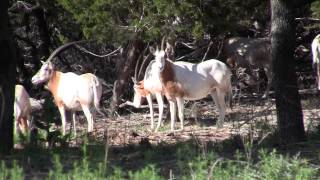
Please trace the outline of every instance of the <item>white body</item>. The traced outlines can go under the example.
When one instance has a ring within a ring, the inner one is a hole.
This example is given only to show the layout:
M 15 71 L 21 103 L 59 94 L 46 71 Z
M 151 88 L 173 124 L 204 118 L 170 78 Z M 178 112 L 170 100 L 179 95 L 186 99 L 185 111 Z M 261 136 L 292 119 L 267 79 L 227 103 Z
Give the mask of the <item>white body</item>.
M 31 110 L 32 110 L 29 99 L 29 95 L 25 89 L 22 85 L 16 85 L 15 88 L 15 93 L 14 108 L 15 128 L 18 134 L 22 134 L 26 135 L 29 129 L 30 124 Z
M 222 62 L 214 59 L 202 62 L 198 64 L 194 64 L 186 62 L 173 62 L 167 59 L 166 56 L 167 51 L 171 46 L 167 44 L 166 52 L 162 50 L 158 50 L 150 49 L 155 56 L 157 68 L 155 69 L 159 75 L 164 93 L 169 101 L 171 116 L 171 130 L 174 130 L 176 114 L 176 102 L 178 107 L 178 115 L 181 122 L 181 129 L 183 129 L 184 113 L 184 100 L 196 100 L 204 98 L 210 93 L 219 111 L 219 116 L 218 127 L 222 126 L 225 116 L 225 112 L 226 108 L 225 99 L 226 96 L 231 97 L 231 70 Z
M 313 65 L 316 69 L 316 71 L 317 75 L 316 73 L 317 85 L 319 91 L 320 89 L 320 34 L 316 36 L 312 42 L 311 46 L 312 50 L 313 60 Z
M 156 128 L 155 131 L 159 131 L 158 130 L 161 125 L 162 118 L 163 114 L 163 107 L 164 109 L 162 90 L 162 85 L 159 78 L 159 75 L 155 73 L 154 68 L 156 68 L 155 63 L 155 61 L 151 61 L 146 69 L 145 73 L 144 80 L 139 82 L 139 85 L 134 85 L 134 98 L 133 102 L 127 101 L 122 105 L 128 105 L 136 107 L 134 108 L 139 108 L 141 107 L 141 103 L 142 97 L 146 97 L 148 102 L 148 105 L 150 110 L 151 126 L 151 130 L 155 129 L 154 128 L 154 114 L 153 107 L 152 96 L 155 96 L 157 100 L 159 112 L 158 123 Z
M 32 84 L 38 84 L 42 83 L 47 82 L 47 86 L 49 90 L 52 94 L 54 98 L 55 103 L 58 107 L 62 120 L 63 136 L 66 132 L 66 116 L 65 111 L 67 110 L 71 111 L 73 119 L 74 129 L 75 135 L 76 133 L 75 111 L 83 111 L 87 119 L 88 125 L 88 132 L 93 132 L 93 118 L 90 109 L 93 105 L 99 110 L 99 102 L 101 97 L 102 91 L 102 86 L 98 78 L 94 75 L 90 73 L 79 75 L 71 72 L 65 73 L 55 71 L 51 62 L 45 62 L 39 71 L 32 79 Z
M 186 94 L 184 97 L 185 100 L 196 100 L 204 98 L 212 91 L 217 84 L 227 83 L 224 78 L 229 78 L 227 73 L 229 70 L 226 65 L 222 62 L 217 60 L 211 59 L 213 60 L 208 60 L 198 64 L 191 63 L 182 61 L 174 62 L 174 69 L 177 82 L 181 82 L 181 88 L 185 90 Z M 225 84 L 226 87 L 229 84 Z

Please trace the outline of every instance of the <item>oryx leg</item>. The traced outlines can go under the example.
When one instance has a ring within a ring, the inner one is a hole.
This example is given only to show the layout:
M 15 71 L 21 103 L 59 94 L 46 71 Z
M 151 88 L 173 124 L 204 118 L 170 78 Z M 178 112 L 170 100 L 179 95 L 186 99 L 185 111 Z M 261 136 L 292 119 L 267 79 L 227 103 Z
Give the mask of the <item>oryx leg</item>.
M 66 114 L 65 109 L 63 105 L 62 105 L 58 107 L 61 117 L 62 125 L 62 134 L 65 135 L 66 133 Z
M 15 122 L 15 130 L 16 134 L 19 134 L 19 136 L 22 132 L 20 127 L 20 123 L 19 120 L 20 122 L 20 117 L 16 119 Z
M 157 128 L 156 126 L 155 132 L 157 132 L 161 125 L 163 113 L 164 105 L 163 101 L 163 97 L 160 93 L 156 93 L 156 97 L 157 101 L 159 108 L 158 106 L 159 112 L 159 114 Z
M 19 126 L 22 131 L 23 134 L 27 134 L 28 130 L 28 126 L 29 128 L 28 123 L 26 118 L 21 118 L 20 121 Z
M 318 86 L 318 90 L 320 90 L 320 62 L 316 64 L 317 78 L 316 76 Z
M 126 105 L 132 106 L 136 108 L 140 108 L 141 106 L 142 97 L 139 95 L 135 93 L 134 98 L 132 102 L 130 101 L 126 101 L 126 102 L 119 105 L 119 107 L 124 107 Z
M 19 117 L 19 119 L 18 117 L 15 123 L 15 128 L 16 134 L 18 134 L 20 139 L 24 139 L 25 138 L 24 134 L 25 136 L 22 125 L 23 118 Z
M 174 129 L 176 118 L 176 104 L 175 102 L 170 100 L 169 102 L 170 106 L 170 110 L 171 122 L 171 131 L 174 131 Z
M 222 91 L 224 90 L 219 90 L 218 88 L 217 93 L 218 97 L 218 101 L 220 105 L 219 114 L 219 118 L 220 124 L 218 124 L 218 127 L 222 127 L 224 122 L 225 115 L 226 109 L 226 105 L 225 100 L 226 92 Z
M 76 125 L 76 115 L 75 111 L 71 111 L 73 123 L 74 133 L 75 136 L 77 136 Z
M 272 85 L 273 77 L 272 78 L 273 74 L 271 71 L 272 70 L 268 68 L 264 68 L 264 70 L 268 80 L 267 81 L 267 85 L 264 95 L 263 94 L 262 98 L 267 98 L 269 94 L 269 91 Z
M 176 98 L 178 111 L 178 115 L 180 120 L 181 126 L 181 130 L 183 130 L 184 126 L 184 99 L 182 98 Z
M 148 103 L 150 112 L 151 124 L 151 132 L 154 128 L 154 113 L 152 99 L 151 94 L 149 94 L 146 96 Z
M 219 117 L 217 123 L 217 127 L 220 128 L 223 126 L 223 122 L 224 120 L 226 107 L 225 102 L 225 92 L 222 92 L 222 91 L 218 89 L 216 90 L 211 91 L 211 95 L 218 109 L 219 113 Z
M 82 109 L 86 117 L 88 125 L 88 132 L 92 132 L 93 130 L 93 125 L 94 121 L 93 123 L 93 118 L 89 108 L 87 105 L 83 105 L 81 104 Z

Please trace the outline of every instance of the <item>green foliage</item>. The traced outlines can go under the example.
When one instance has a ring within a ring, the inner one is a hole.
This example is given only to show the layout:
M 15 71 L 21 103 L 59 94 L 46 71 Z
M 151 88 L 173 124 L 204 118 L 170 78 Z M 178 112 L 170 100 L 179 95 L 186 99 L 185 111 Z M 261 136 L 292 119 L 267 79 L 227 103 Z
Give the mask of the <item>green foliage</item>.
M 146 151 L 151 157 L 147 158 L 146 163 L 135 162 L 133 169 L 127 169 L 123 164 L 111 163 L 106 167 L 103 163 L 103 153 L 99 153 L 97 149 L 90 149 L 89 147 L 83 146 L 81 150 L 80 157 L 74 158 L 74 152 L 65 150 L 61 151 L 54 151 L 54 153 L 50 153 L 51 161 L 48 174 L 47 179 L 53 180 L 57 179 L 61 180 L 68 179 L 108 179 L 112 180 L 121 179 L 149 179 L 153 180 L 168 179 L 168 169 L 172 170 L 173 177 L 177 179 L 208 179 L 209 176 L 212 179 L 244 179 L 301 179 L 315 179 L 319 173 L 319 169 L 314 165 L 298 156 L 286 156 L 279 154 L 274 150 L 270 152 L 265 150 L 261 150 L 254 161 L 246 161 L 247 158 L 245 153 L 237 152 L 234 157 L 223 157 L 215 152 L 211 151 L 206 152 L 202 149 L 193 145 L 182 145 L 176 145 L 174 151 L 162 148 L 153 150 L 153 155 L 151 150 L 135 149 L 144 154 Z M 0 163 L 0 179 L 24 179 L 23 169 L 15 161 L 9 166 L 3 162 Z M 175 162 L 174 166 L 166 164 L 161 164 L 167 160 L 171 162 Z M 137 159 L 127 159 L 131 163 Z M 96 161 L 93 157 L 100 154 Z M 34 152 L 38 157 L 40 152 Z M 24 153 L 23 157 L 27 156 L 33 158 Z M 170 154 L 170 159 L 165 159 Z M 103 152 L 103 149 L 98 150 Z
M 320 0 L 315 0 L 317 1 L 314 1 L 311 5 L 312 16 L 318 18 L 320 18 Z
M 23 179 L 24 175 L 23 173 L 23 169 L 18 165 L 16 161 L 13 161 L 12 167 L 10 168 L 8 168 L 5 164 L 3 160 L 0 165 L 0 180 L 12 179 L 17 180 Z
M 154 166 L 148 166 L 139 171 L 135 172 L 130 171 L 129 174 L 129 179 L 134 180 L 148 179 L 151 180 L 160 180 L 165 178 L 160 178 L 162 177 L 158 175 L 157 171 L 156 171 Z
M 145 0 L 141 1 L 113 0 L 94 0 L 90 1 L 82 0 L 57 0 L 65 9 L 71 13 L 76 20 L 81 25 L 84 35 L 88 38 L 97 39 L 101 41 L 109 40 L 117 42 L 123 41 L 135 33 L 139 33 L 144 39 L 151 40 L 157 39 L 161 36 L 170 34 L 185 37 L 201 38 L 206 34 L 216 35 L 223 32 L 230 32 L 234 31 L 240 26 L 249 26 L 251 17 L 257 17 L 267 19 L 268 15 L 268 0 L 261 1 L 251 0 L 247 1 L 237 0 L 224 0 L 210 1 L 188 0 Z
M 277 155 L 275 151 L 270 152 L 272 153 L 267 153 L 266 151 L 262 150 L 260 153 L 261 161 L 258 167 L 259 167 L 260 176 L 264 179 L 310 179 L 314 178 L 315 174 L 315 170 L 311 169 L 313 168 L 308 167 L 308 163 L 306 160 L 300 159 L 296 156 L 292 158 L 286 157 L 279 155 Z

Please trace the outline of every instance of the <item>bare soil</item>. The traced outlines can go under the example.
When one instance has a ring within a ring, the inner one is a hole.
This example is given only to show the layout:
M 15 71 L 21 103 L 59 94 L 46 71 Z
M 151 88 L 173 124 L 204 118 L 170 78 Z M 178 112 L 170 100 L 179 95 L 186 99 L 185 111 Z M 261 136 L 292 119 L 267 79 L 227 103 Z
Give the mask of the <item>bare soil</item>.
M 262 99 L 258 96 L 249 96 L 247 97 L 234 100 L 232 109 L 228 108 L 224 124 L 222 128 L 216 128 L 216 122 L 219 114 L 211 98 L 206 98 L 195 103 L 190 101 L 186 103 L 185 114 L 184 131 L 177 130 L 173 132 L 170 131 L 170 118 L 164 118 L 159 132 L 150 132 L 150 118 L 144 116 L 149 115 L 148 108 L 144 109 L 136 109 L 128 107 L 119 115 L 114 118 L 105 118 L 101 117 L 95 121 L 95 129 L 94 136 L 96 140 L 103 142 L 108 136 L 108 142 L 110 146 L 120 146 L 132 144 L 139 144 L 142 140 L 146 140 L 153 145 L 164 143 L 168 144 L 193 140 L 201 142 L 218 142 L 228 139 L 233 136 L 240 135 L 242 136 L 250 134 L 258 138 L 263 138 L 275 130 L 276 126 L 276 112 L 274 99 L 272 97 L 268 99 Z M 302 102 L 304 122 L 307 131 L 311 131 L 318 127 L 320 115 L 320 97 L 317 93 L 307 91 L 302 93 Z M 81 127 L 77 127 L 79 132 L 85 132 L 87 123 L 83 121 Z M 70 145 L 76 146 L 81 140 L 81 135 L 76 141 L 72 141 Z M 178 121 L 175 126 L 175 130 L 180 128 L 180 122 Z M 155 119 L 157 124 L 158 118 L 156 113 Z M 164 111 L 166 115 L 167 108 Z M 157 114 L 157 109 L 154 110 Z

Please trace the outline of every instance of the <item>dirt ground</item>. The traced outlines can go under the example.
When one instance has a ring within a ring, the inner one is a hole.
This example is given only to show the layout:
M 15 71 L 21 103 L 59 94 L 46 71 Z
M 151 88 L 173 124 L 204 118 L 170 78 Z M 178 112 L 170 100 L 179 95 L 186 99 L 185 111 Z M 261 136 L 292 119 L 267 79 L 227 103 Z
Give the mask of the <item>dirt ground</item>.
M 150 118 L 144 116 L 149 114 L 148 108 L 142 109 L 135 109 L 127 106 L 120 114 L 113 118 L 98 117 L 95 122 L 95 129 L 94 136 L 96 140 L 104 142 L 108 136 L 108 142 L 110 146 L 120 146 L 132 144 L 138 144 L 145 140 L 154 145 L 161 143 L 174 143 L 195 140 L 200 143 L 207 142 L 217 142 L 225 140 L 233 136 L 239 135 L 243 136 L 249 134 L 261 140 L 273 132 L 276 127 L 276 116 L 275 101 L 272 96 L 268 99 L 261 99 L 259 96 L 245 95 L 240 99 L 234 99 L 232 109 L 228 108 L 223 128 L 216 128 L 216 122 L 219 114 L 211 98 L 206 98 L 195 103 L 191 101 L 186 103 L 185 110 L 185 115 L 184 130 L 171 132 L 170 129 L 170 118 L 164 118 L 159 132 L 150 132 Z M 304 123 L 307 131 L 312 131 L 318 126 L 320 117 L 320 97 L 317 91 L 301 92 Z M 87 127 L 86 121 L 82 120 L 81 127 L 77 127 L 77 132 L 85 132 Z M 70 146 L 76 146 L 82 141 L 81 136 L 70 142 Z M 179 129 L 181 123 L 177 121 L 174 129 Z M 158 120 L 157 109 L 154 110 L 156 114 L 155 118 L 156 124 Z M 165 107 L 164 114 L 168 111 Z
M 199 149 L 214 151 L 222 157 L 231 158 L 235 155 L 236 150 L 245 150 L 244 145 L 252 140 L 257 145 L 266 143 L 266 147 L 271 147 L 273 142 L 268 139 L 274 132 L 276 128 L 276 115 L 275 102 L 271 95 L 271 99 L 261 99 L 259 95 L 255 96 L 247 94 L 241 98 L 233 100 L 233 109 L 227 109 L 225 121 L 222 128 L 216 128 L 218 113 L 216 108 L 210 97 L 202 100 L 194 102 L 186 102 L 184 130 L 171 132 L 170 129 L 170 122 L 168 118 L 163 118 L 163 124 L 158 132 L 150 132 L 150 119 L 144 117 L 148 113 L 148 108 L 144 109 L 136 109 L 129 107 L 122 109 L 116 117 L 112 118 L 96 114 L 95 119 L 94 132 L 86 136 L 87 123 L 82 113 L 79 114 L 80 123 L 77 123 L 77 130 L 78 134 L 76 138 L 72 137 L 67 140 L 68 148 L 59 148 L 59 143 L 56 144 L 57 148 L 50 150 L 46 146 L 35 151 L 26 149 L 26 151 L 22 150 L 13 156 L 3 158 L 9 163 L 13 159 L 17 159 L 24 168 L 27 179 L 47 177 L 49 170 L 52 169 L 53 158 L 52 154 L 57 152 L 60 156 L 65 169 L 71 169 L 75 160 L 80 160 L 83 155 L 84 135 L 89 138 L 86 144 L 91 158 L 89 162 L 101 162 L 105 156 L 105 150 L 108 149 L 108 163 L 126 170 L 136 170 L 143 167 L 148 163 L 152 163 L 159 167 L 161 174 L 165 177 L 169 177 L 169 172 L 173 171 L 177 176 L 179 173 L 176 154 L 179 146 L 189 144 Z M 319 92 L 315 91 L 301 91 L 302 104 L 305 128 L 307 132 L 316 131 L 319 135 L 320 105 L 320 99 Z M 317 153 L 320 146 L 320 141 L 314 141 L 310 144 L 301 146 L 297 144 L 283 150 L 284 155 L 288 153 L 294 155 L 298 152 L 302 157 L 307 157 L 313 164 L 319 164 L 320 160 Z M 176 129 L 180 128 L 180 122 L 176 122 Z M 168 111 L 165 107 L 164 114 Z M 106 143 L 109 148 L 105 148 Z M 150 151 L 155 152 L 150 155 Z M 67 126 L 70 127 L 70 121 Z

